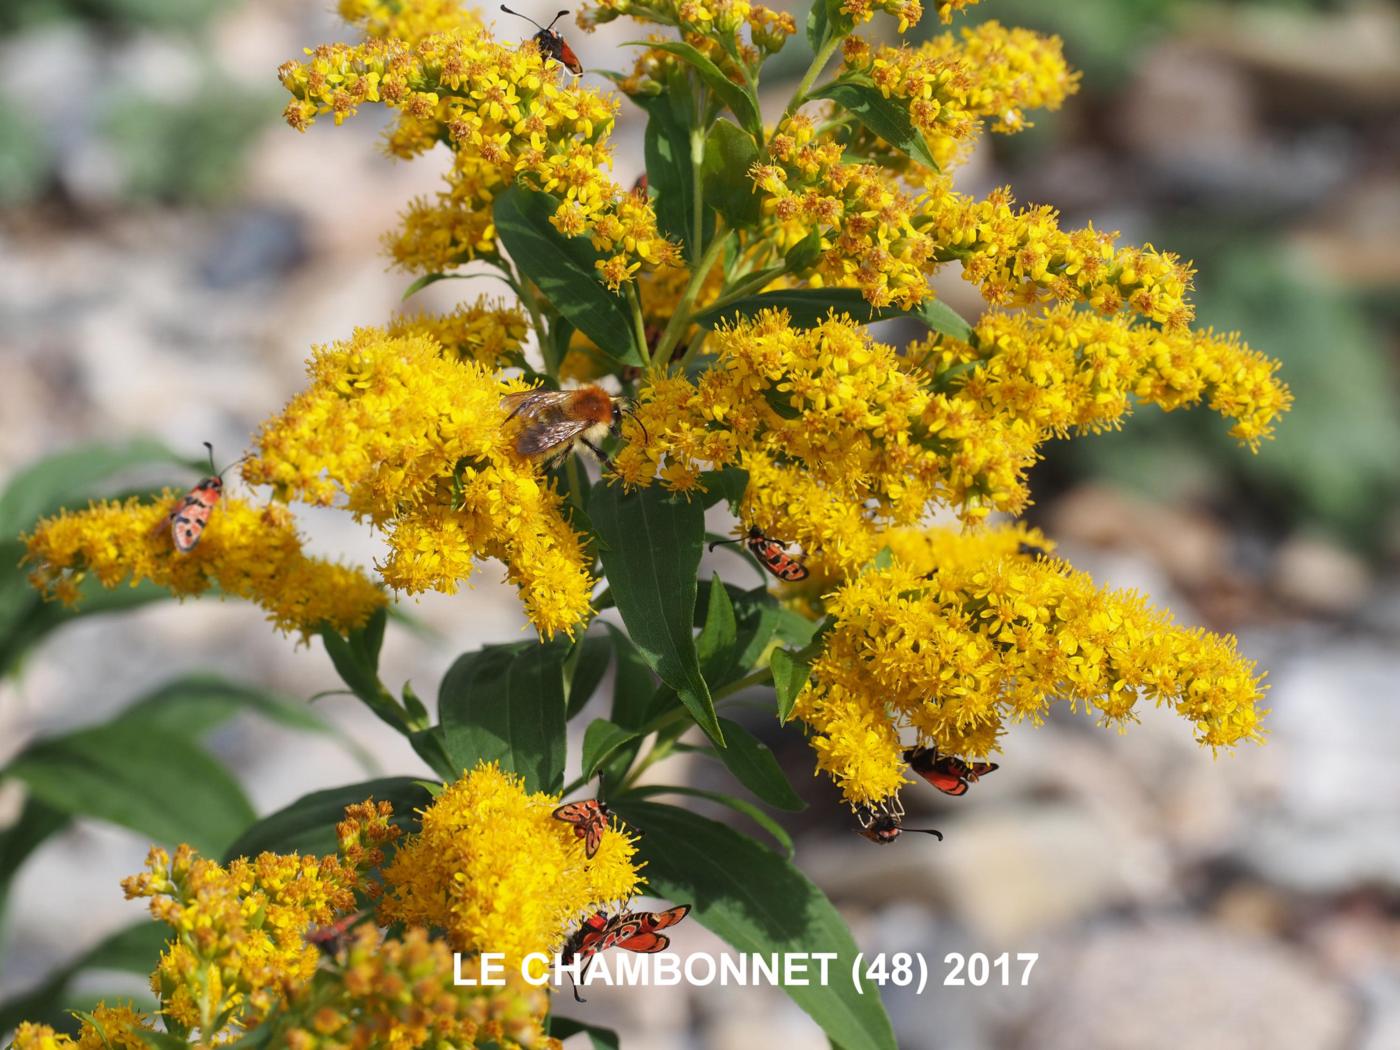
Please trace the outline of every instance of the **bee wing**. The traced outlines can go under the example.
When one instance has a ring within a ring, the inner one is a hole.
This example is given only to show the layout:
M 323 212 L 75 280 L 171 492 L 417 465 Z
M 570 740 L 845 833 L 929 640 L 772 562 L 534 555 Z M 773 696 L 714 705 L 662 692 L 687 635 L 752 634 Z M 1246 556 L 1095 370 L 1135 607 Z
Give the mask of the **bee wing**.
M 534 457 L 556 449 L 578 437 L 592 425 L 589 420 L 551 419 L 542 420 L 527 426 L 521 432 L 516 443 L 517 451 L 523 456 Z
M 536 389 L 522 392 L 504 395 L 501 399 L 501 406 L 509 411 L 508 420 L 520 414 L 528 418 L 536 415 L 547 408 L 562 402 L 568 396 L 564 392 L 542 389 Z

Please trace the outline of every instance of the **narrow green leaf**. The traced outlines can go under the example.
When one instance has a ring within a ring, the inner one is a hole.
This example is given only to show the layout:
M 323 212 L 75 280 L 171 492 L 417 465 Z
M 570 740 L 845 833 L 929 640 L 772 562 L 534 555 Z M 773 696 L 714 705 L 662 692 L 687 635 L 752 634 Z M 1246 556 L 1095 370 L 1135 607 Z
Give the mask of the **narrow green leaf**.
M 806 24 L 806 36 L 813 55 L 819 52 L 826 41 L 829 25 L 829 21 L 826 8 L 826 0 L 813 0 L 808 13 Z
M 590 1024 L 571 1018 L 566 1018 L 555 1015 L 550 1017 L 548 1031 L 550 1036 L 557 1039 L 564 1040 L 576 1034 L 586 1034 L 594 1050 L 620 1050 L 620 1038 L 614 1030 Z
M 676 111 L 669 92 L 640 101 L 649 114 L 644 140 L 645 163 L 659 229 L 687 246 L 687 258 L 698 259 L 704 245 L 694 245 L 695 213 L 694 172 L 688 122 Z M 708 229 L 713 230 L 712 220 Z
M 731 228 L 738 229 L 758 221 L 760 214 L 760 201 L 749 173 L 758 158 L 758 148 L 753 137 L 731 122 L 721 119 L 716 122 L 707 135 L 702 166 L 705 199 L 724 219 Z
M 641 735 L 636 729 L 628 729 L 604 719 L 595 719 L 586 729 L 582 750 L 582 771 L 585 779 L 591 779 L 596 773 L 599 767 L 621 746 L 637 738 Z
M 438 710 L 447 754 L 457 768 L 470 769 L 482 761 L 498 761 L 503 769 L 521 774 L 529 791 L 558 791 L 562 785 L 566 751 L 566 709 L 563 680 L 564 645 L 552 643 L 490 647 L 460 656 L 445 675 L 440 688 Z
M 771 750 L 744 727 L 728 719 L 721 718 L 720 722 L 725 734 L 727 747 L 717 750 L 717 755 L 734 776 L 757 797 L 772 806 L 789 811 L 799 811 L 806 808 L 806 804 L 793 790 Z
M 774 838 L 784 850 L 788 858 L 792 857 L 795 851 L 792 838 L 782 826 L 761 808 L 748 800 L 722 793 L 676 785 L 642 785 L 628 791 L 626 797 L 645 798 L 663 794 L 677 794 L 709 800 L 725 806 L 749 818 Z M 687 749 L 685 745 L 676 745 L 673 750 L 679 752 Z
M 911 123 L 907 110 L 894 100 L 885 97 L 873 83 L 846 80 L 833 83 L 823 90 L 812 93 L 811 98 L 829 98 L 852 114 L 871 132 L 932 170 L 939 171 L 938 166 L 922 134 Z
M 706 681 L 726 682 L 734 667 L 737 648 L 737 624 L 735 610 L 727 589 L 718 573 L 714 573 L 707 595 L 707 615 L 696 644 L 698 659 Z
M 220 764 L 184 736 L 151 726 L 115 723 L 41 741 L 20 754 L 0 774 L 24 781 L 36 797 L 67 813 L 104 820 L 127 827 L 166 845 L 189 842 L 206 855 L 218 855 L 256 816 L 238 784 Z
M 795 654 L 783 649 L 777 649 L 771 654 L 770 661 L 777 698 L 777 710 L 779 721 L 784 722 L 789 719 L 797 696 L 808 681 L 811 670 L 810 662 L 798 658 Z
M 646 657 L 640 652 L 623 631 L 607 623 L 616 659 L 611 719 L 614 723 L 629 728 L 640 728 L 646 720 L 651 701 L 657 690 L 657 677 Z
M 408 286 L 401 297 L 401 301 L 405 301 L 423 289 L 444 280 L 463 279 L 473 275 L 463 274 L 453 274 L 436 272 L 421 275 Z
M 866 324 L 901 317 L 909 317 L 926 325 L 929 329 L 965 342 L 972 337 L 972 327 L 942 301 L 931 300 L 911 311 L 890 307 L 875 309 L 866 302 L 857 288 L 796 288 L 768 292 L 746 297 L 721 308 L 709 310 L 697 316 L 696 322 L 711 329 L 721 322 L 755 315 L 766 308 L 787 310 L 794 328 L 816 327 L 825 321 L 831 312 L 848 315 L 856 322 Z
M 829 984 L 787 985 L 783 989 L 838 1044 L 870 1050 L 896 1050 L 895 1039 L 876 988 L 863 982 L 861 995 L 849 979 L 858 949 L 839 914 L 822 892 L 788 861 L 740 832 L 672 806 L 623 798 L 610 803 L 623 818 L 640 832 L 638 859 L 645 862 L 649 893 L 679 903 L 692 903 L 694 918 L 741 952 L 832 952 L 837 957 L 830 961 Z
M 352 631 L 348 637 L 351 646 L 356 652 L 365 666 L 377 671 L 388 618 L 388 609 L 386 604 L 371 614 L 365 625 Z
M 630 41 L 627 46 L 638 46 L 665 51 L 675 55 L 694 68 L 719 99 L 730 109 L 744 129 L 752 135 L 758 135 L 762 130 L 762 122 L 757 101 L 747 89 L 729 80 L 714 62 L 693 46 L 679 41 Z
M 215 675 L 193 674 L 170 681 L 138 700 L 119 715 L 117 721 L 151 726 L 191 738 L 196 737 L 241 712 L 248 711 L 295 729 L 330 733 L 331 727 L 303 703 L 273 695 L 261 689 L 230 681 Z
M 0 614 L 0 675 L 8 674 L 16 668 L 27 651 L 43 640 L 49 633 L 79 618 L 124 611 L 173 597 L 169 591 L 146 580 L 135 586 L 121 586 L 111 589 L 103 588 L 95 578 L 89 577 L 80 583 L 80 597 L 73 607 L 54 601 L 46 601 L 31 588 L 20 572 L 16 571 L 14 582 L 4 584 L 3 610 Z M 4 545 L 0 545 L 0 556 L 8 557 Z
M 584 635 L 575 642 L 565 666 L 567 682 L 567 702 L 566 717 L 570 720 L 580 713 L 595 692 L 608 668 L 612 652 L 612 644 L 606 635 Z
M 529 191 L 517 184 L 495 198 L 494 216 L 497 233 L 525 279 L 531 280 L 559 313 L 612 357 L 625 364 L 642 365 L 639 349 L 633 345 L 631 315 L 623 297 L 608 290 L 599 279 L 594 264 L 599 257 L 586 237 L 563 237 L 549 222 L 557 203 L 550 195 Z
M 392 802 L 394 809 L 393 823 L 407 831 L 415 829 L 418 821 L 416 810 L 430 804 L 432 796 L 418 781 L 410 777 L 387 777 L 313 792 L 248 826 L 222 854 L 225 862 L 239 856 L 254 857 L 265 851 L 322 855 L 335 853 L 337 849 L 336 823 L 343 819 L 346 806 L 368 800 Z
M 16 474 L 0 495 L 0 538 L 10 539 L 33 525 L 38 518 L 71 504 L 91 498 L 102 483 L 126 471 L 141 467 L 178 465 L 185 461 L 161 442 L 142 438 L 123 443 L 105 443 L 81 445 L 44 458 Z
M 607 546 L 600 555 L 615 599 L 632 640 L 649 664 L 676 692 L 697 723 L 721 747 L 723 736 L 716 719 L 709 689 L 701 672 L 692 625 L 697 588 L 696 575 L 703 547 L 704 513 L 701 503 L 666 494 L 658 485 L 629 494 L 599 481 L 590 504 L 595 527 Z

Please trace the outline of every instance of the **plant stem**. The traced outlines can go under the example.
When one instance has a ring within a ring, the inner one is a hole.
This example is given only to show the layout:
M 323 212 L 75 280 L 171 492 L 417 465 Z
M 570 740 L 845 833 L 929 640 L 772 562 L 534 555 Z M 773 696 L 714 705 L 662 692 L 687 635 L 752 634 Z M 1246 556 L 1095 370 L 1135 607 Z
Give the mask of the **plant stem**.
M 634 337 L 636 341 L 639 355 L 646 367 L 651 368 L 652 358 L 648 348 L 642 306 L 635 281 L 629 280 L 624 284 L 625 292 L 631 310 L 634 328 Z
M 712 241 L 692 272 L 691 277 L 659 342 L 650 363 L 653 368 L 659 369 L 669 362 L 673 350 L 691 319 L 691 307 L 707 275 L 724 250 L 725 246 L 733 235 L 732 232 Z
M 791 116 L 806 100 L 806 95 L 841 42 L 842 36 L 834 35 L 824 42 L 816 54 L 798 86 L 795 94 L 785 109 L 785 116 Z
M 705 146 L 705 134 L 703 126 L 695 126 L 690 129 L 690 151 L 693 187 L 692 200 L 693 211 L 692 224 L 692 264 L 698 266 L 703 256 L 702 246 L 704 225 L 703 165 Z

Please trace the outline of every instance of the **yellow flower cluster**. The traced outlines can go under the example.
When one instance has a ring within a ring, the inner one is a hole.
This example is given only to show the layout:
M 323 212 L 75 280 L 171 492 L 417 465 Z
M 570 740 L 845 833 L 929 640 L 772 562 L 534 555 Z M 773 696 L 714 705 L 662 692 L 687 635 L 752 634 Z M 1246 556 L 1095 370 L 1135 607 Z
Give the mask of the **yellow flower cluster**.
M 1048 37 L 1023 29 L 1008 29 L 993 21 L 962 31 L 960 39 L 951 33 L 941 34 L 918 48 L 873 47 L 860 37 L 848 37 L 843 44 L 844 79 L 872 83 L 886 99 L 896 99 L 907 111 L 912 125 L 923 137 L 940 169 L 946 171 L 966 153 L 970 143 L 987 120 L 994 131 L 1014 132 L 1030 126 L 1024 111 L 1034 108 L 1057 109 L 1077 87 L 1078 77 L 1066 65 L 1059 37 Z M 928 173 L 921 173 L 919 181 L 928 181 Z
M 811 119 L 798 113 L 779 124 L 767 147 L 772 163 L 754 165 L 750 173 L 762 199 L 764 220 L 763 237 L 781 253 L 788 253 L 805 242 L 812 251 L 789 254 L 792 277 L 802 276 L 796 255 L 808 254 L 821 281 L 836 286 L 858 287 L 871 306 L 883 307 L 894 303 L 904 309 L 922 302 L 929 294 L 925 273 L 935 256 L 936 242 L 914 226 L 915 205 L 881 166 L 844 161 L 844 146 L 832 133 L 819 134 Z
M 382 1047 L 397 1050 L 471 1050 L 476 1047 L 504 1050 L 561 1050 L 562 1044 L 543 1035 L 550 997 L 544 987 L 531 987 L 515 976 L 503 986 L 479 988 L 454 984 L 454 962 L 449 945 L 420 928 L 382 939 L 377 929 L 361 927 L 347 946 L 344 960 L 320 977 L 313 992 L 315 1011 L 280 1030 L 278 1045 L 290 1050 L 369 1050 Z M 462 960 L 463 976 L 475 976 L 470 960 Z
M 923 7 L 919 0 L 842 0 L 840 12 L 856 25 L 870 21 L 877 10 L 888 13 L 898 20 L 898 32 L 902 33 L 922 19 Z M 966 0 L 934 0 L 941 8 L 955 5 Z M 939 17 L 946 17 L 941 9 Z
M 329 923 L 354 907 L 354 873 L 335 858 L 264 853 L 252 860 L 238 858 L 225 867 L 197 856 L 189 846 L 181 845 L 173 858 L 162 849 L 152 848 L 144 872 L 122 881 L 127 898 L 150 898 L 151 915 L 175 931 L 151 980 L 167 1019 L 211 1042 L 230 1025 L 249 1027 L 284 999 L 286 990 L 308 982 L 316 968 L 320 950 L 305 939 L 307 931 Z
M 472 361 L 445 355 L 436 340 L 422 333 L 392 337 L 377 329 L 360 329 L 350 340 L 317 349 L 308 366 L 312 385 L 264 425 L 256 441 L 257 455 L 243 466 L 246 479 L 272 485 L 278 497 L 328 506 L 343 491 L 349 511 L 387 531 L 391 553 L 380 569 L 386 584 L 413 594 L 430 589 L 451 593 L 472 573 L 474 559 L 493 557 L 505 562 L 509 578 L 520 591 L 527 615 L 543 635 L 572 631 L 589 615 L 592 577 L 579 537 L 564 516 L 559 492 L 515 451 L 500 400 L 505 393 L 525 388 L 517 381 L 503 383 L 492 371 Z
M 243 598 L 261 606 L 279 630 L 310 635 L 325 623 L 344 634 L 361 625 L 386 602 L 384 593 L 361 571 L 304 554 L 292 517 L 283 507 L 257 507 L 226 494 L 214 509 L 197 547 L 185 554 L 175 550 L 166 518 L 182 493 L 167 489 L 155 504 L 137 500 L 95 502 L 83 511 L 63 513 L 39 522 L 33 534 L 25 537 L 28 561 L 37 564 L 29 579 L 46 595 L 72 605 L 80 599 L 80 584 L 89 573 L 110 590 L 125 581 L 149 580 L 180 597 L 196 596 L 216 587 L 221 595 Z
M 650 437 L 646 443 L 631 443 L 615 457 L 616 471 L 629 484 L 646 484 L 658 468 L 669 487 L 684 491 L 694 487 L 702 470 L 734 465 L 750 471 L 742 518 L 772 536 L 800 544 L 814 564 L 853 571 L 878 549 L 871 531 L 873 522 L 910 524 L 919 520 L 936 494 L 943 458 L 924 436 L 921 420 L 931 397 L 889 346 L 873 342 L 861 325 L 836 317 L 810 330 L 794 329 L 782 312 L 768 311 L 710 336 L 718 361 L 694 380 L 679 375 L 659 378 L 641 390 L 638 417 Z
M 484 26 L 476 9 L 463 7 L 460 0 L 338 0 L 338 13 L 343 20 L 362 29 L 367 37 L 378 39 L 399 39 L 411 44 L 435 34 L 456 31 L 464 33 L 481 32 Z
M 1040 722 L 1055 699 L 1096 712 L 1106 725 L 1130 721 L 1139 697 L 1172 707 L 1194 724 L 1199 742 L 1212 748 L 1257 738 L 1263 685 L 1252 664 L 1238 653 L 1233 639 L 1178 626 L 1134 592 L 1104 592 L 1061 560 L 1017 553 L 1026 534 L 1010 528 L 969 535 L 947 529 L 885 534 L 896 556 L 890 568 L 867 570 L 826 597 L 834 623 L 793 712 L 812 732 L 818 767 L 832 776 L 851 805 L 875 805 L 896 794 L 906 779 L 902 749 L 916 742 L 959 756 L 990 754 L 1008 722 L 1024 719 Z
M 22 1022 L 15 1031 L 10 1050 L 149 1050 L 150 1045 L 141 1034 L 156 1032 L 146 1015 L 134 1010 L 129 1003 L 111 1007 L 99 1002 L 90 1012 L 91 1020 L 83 1018 L 77 1039 L 56 1031 L 49 1025 Z
M 483 296 L 471 304 L 463 303 L 446 315 L 404 315 L 392 320 L 386 333 L 393 337 L 421 335 L 433 339 L 444 349 L 464 361 L 469 360 L 491 369 L 520 365 L 523 358 L 523 347 L 528 329 L 524 312 L 519 306 L 507 306 Z
M 408 157 L 445 141 L 456 155 L 444 191 L 432 202 L 418 200 L 405 216 L 404 231 L 391 245 L 397 262 L 414 269 L 441 270 L 494 250 L 490 204 L 499 191 L 518 181 L 562 199 L 551 221 L 567 236 L 588 235 L 595 249 L 608 257 L 598 263 L 603 278 L 614 290 L 644 264 L 662 267 L 676 263 L 679 250 L 658 232 L 654 213 L 644 197 L 626 193 L 603 172 L 612 162 L 608 140 L 617 104 L 573 83 L 559 85 L 560 66 L 529 42 L 520 48 L 506 47 L 474 29 L 408 39 L 375 37 L 359 45 L 327 44 L 308 52 L 308 61 L 285 63 L 278 75 L 293 98 L 284 115 L 293 127 L 303 129 L 328 112 L 339 124 L 365 103 L 382 103 L 401 112 L 401 122 L 389 139 L 392 152 Z
M 978 201 L 950 190 L 932 195 L 919 218 L 922 229 L 940 245 L 940 258 L 956 258 L 962 261 L 964 279 L 980 286 L 984 298 L 996 306 L 1031 306 L 1049 297 L 1062 302 L 1085 302 L 1105 316 L 1127 309 L 1167 327 L 1184 327 L 1194 315 L 1187 297 L 1194 272 L 1174 254 L 1158 252 L 1152 246 L 1116 248 L 1116 234 L 1102 233 L 1091 226 L 1067 233 L 1060 228 L 1057 211 L 1049 205 L 1016 210 L 1009 189 L 1001 189 Z
M 641 883 L 632 859 L 636 847 L 625 832 L 607 829 L 593 858 L 586 859 L 583 844 L 571 827 L 550 815 L 560 802 L 557 796 L 526 791 L 520 778 L 491 764 L 481 764 L 443 791 L 422 815 L 421 832 L 404 840 L 382 875 L 387 889 L 379 910 L 380 922 L 442 927 L 454 949 L 463 952 L 503 952 L 509 969 L 530 952 L 548 952 L 562 944 L 568 925 L 636 894 Z

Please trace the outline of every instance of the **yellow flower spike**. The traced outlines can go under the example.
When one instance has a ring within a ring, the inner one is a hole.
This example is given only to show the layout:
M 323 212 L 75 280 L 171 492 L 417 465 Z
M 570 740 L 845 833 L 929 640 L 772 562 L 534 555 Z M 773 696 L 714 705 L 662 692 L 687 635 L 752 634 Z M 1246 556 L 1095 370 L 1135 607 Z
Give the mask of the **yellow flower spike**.
M 148 580 L 180 597 L 197 596 L 216 586 L 221 595 L 243 598 L 261 606 L 277 629 L 307 637 L 327 623 L 343 634 L 362 625 L 385 603 L 385 594 L 360 571 L 305 554 L 290 515 L 280 507 L 259 508 L 227 494 L 220 500 L 197 547 L 186 553 L 176 552 L 165 520 L 182 493 L 167 489 L 156 503 L 143 503 L 138 499 L 96 502 L 83 511 L 63 513 L 39 522 L 33 534 L 25 537 L 27 561 L 36 565 L 29 579 L 43 594 L 69 602 L 78 601 L 78 580 L 90 573 L 106 588 Z
M 1140 698 L 1171 706 L 1193 724 L 1199 742 L 1216 748 L 1258 738 L 1264 686 L 1252 663 L 1239 655 L 1233 639 L 1179 627 L 1133 592 L 1105 592 L 1044 550 L 1042 536 L 1018 527 L 1007 527 L 971 533 L 944 529 L 894 530 L 884 535 L 895 554 L 894 565 L 850 579 L 826 596 L 826 610 L 836 621 L 793 712 L 812 732 L 818 767 L 833 776 L 850 805 L 874 805 L 898 792 L 903 780 L 901 750 L 915 740 L 949 754 L 972 756 L 990 754 L 1008 723 L 1023 718 L 1038 722 L 1055 699 L 1095 711 L 1104 724 L 1128 722 Z
M 454 949 L 463 952 L 504 952 L 510 970 L 530 951 L 548 952 L 560 946 L 571 923 L 631 898 L 642 886 L 633 859 L 635 847 L 627 833 L 609 827 L 595 856 L 589 861 L 572 827 L 552 816 L 560 798 L 545 793 L 526 793 L 520 777 L 483 763 L 446 788 L 422 814 L 421 832 L 405 840 L 383 873 L 387 889 L 380 911 L 381 921 L 444 927 Z

